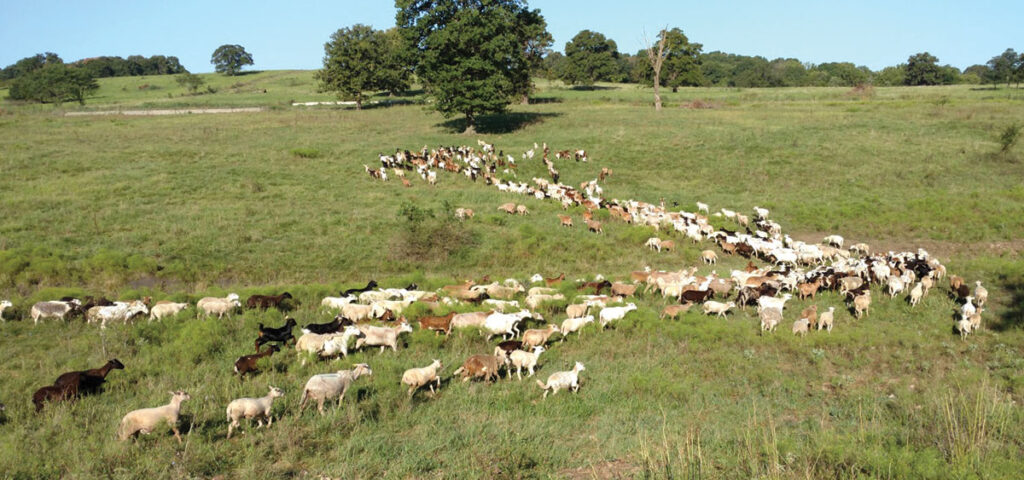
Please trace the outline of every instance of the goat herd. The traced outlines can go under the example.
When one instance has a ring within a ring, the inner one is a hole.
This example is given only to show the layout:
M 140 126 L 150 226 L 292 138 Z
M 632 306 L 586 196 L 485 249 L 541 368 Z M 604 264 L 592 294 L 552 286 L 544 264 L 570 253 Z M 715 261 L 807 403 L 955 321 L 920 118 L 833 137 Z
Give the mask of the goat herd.
M 565 211 L 578 208 L 590 232 L 604 232 L 594 213 L 604 208 L 612 220 L 649 227 L 658 233 L 643 245 L 660 252 L 677 249 L 673 234 L 682 242 L 714 242 L 723 254 L 745 257 L 747 266 L 722 277 L 714 271 L 700 276 L 697 266 L 674 271 L 643 270 L 631 272 L 628 280 L 610 281 L 599 275 L 566 288 L 564 274 L 550 279 L 536 274 L 526 282 L 510 278 L 501 282 L 469 281 L 432 291 L 420 290 L 416 284 L 400 288 L 380 288 L 375 281 L 321 300 L 321 308 L 338 312 L 331 322 L 305 325 L 299 338 L 293 336 L 296 320 L 286 317 L 283 327 L 258 326 L 254 354 L 236 359 L 233 370 L 240 376 L 256 374 L 258 362 L 291 342 L 302 359 L 347 357 L 352 339 L 356 348 L 398 349 L 400 335 L 414 330 L 402 313 L 413 304 L 425 305 L 431 313 L 415 319 L 419 328 L 449 335 L 454 328 L 479 328 L 487 337 L 502 336 L 494 351 L 469 357 L 452 375 L 489 381 L 500 378 L 500 373 L 533 376 L 540 357 L 556 332 L 564 339 L 597 320 L 601 330 L 638 308 L 635 303 L 622 304 L 637 295 L 659 295 L 667 301 L 660 318 L 674 318 L 698 304 L 705 315 L 726 316 L 734 307 L 756 306 L 762 334 L 773 332 L 783 320 L 785 305 L 793 296 L 814 299 L 819 291 L 834 290 L 845 296 L 851 316 L 870 315 L 873 284 L 892 299 L 903 294 L 913 308 L 946 274 L 946 268 L 926 251 L 874 253 L 863 243 L 844 248 L 844 238 L 831 234 L 819 244 L 806 243 L 787 236 L 764 208 L 754 207 L 752 217 L 724 208 L 712 214 L 708 205 L 697 201 L 697 212 L 673 211 L 661 204 L 604 198 L 600 183 L 613 173 L 607 168 L 578 188 L 560 183 L 560 175 L 545 143 L 541 157 L 551 179 L 533 178 L 531 183 L 515 181 L 519 165 L 514 157 L 495 150 L 493 145 L 478 141 L 480 148 L 462 146 L 380 155 L 381 168 L 364 167 L 372 178 L 386 182 L 390 172 L 411 187 L 405 173 L 414 171 L 431 185 L 436 185 L 438 171 L 460 174 L 507 192 L 559 202 Z M 147 313 L 151 321 L 177 315 L 192 305 L 145 298 L 128 302 L 64 298 L 32 305 L 30 315 L 35 323 L 47 318 L 66 319 L 77 313 L 103 328 Z M 99 392 L 109 372 L 125 366 L 115 358 L 98 369 L 68 372 L 32 395 L 38 413 L 46 402 L 67 400 Z M 305 384 L 299 404 L 300 413 L 314 400 L 321 415 L 328 399 L 340 404 L 354 380 L 373 373 L 369 365 L 361 362 L 346 370 L 312 376 Z M 182 402 L 190 398 L 188 392 L 176 391 L 167 405 L 128 412 L 116 431 L 122 440 L 169 424 L 180 443 L 181 439 L 176 425 Z M 949 275 L 950 296 L 959 303 L 953 327 L 963 338 L 980 327 L 987 292 L 978 280 L 973 292 L 961 277 Z M 266 397 L 233 399 L 226 408 L 228 438 L 245 418 L 272 425 L 271 406 L 285 392 L 271 385 Z M 791 331 L 802 336 L 812 330 L 832 330 L 836 323 L 836 307 L 812 305 L 795 316 Z M 435 359 L 428 365 L 406 370 L 400 380 L 411 396 L 423 386 L 432 392 L 441 385 L 443 364 Z M 195 305 L 198 316 L 223 318 L 242 306 L 239 295 L 201 298 Z M 545 393 L 579 389 L 583 363 L 575 362 L 571 369 L 550 374 L 546 382 L 536 381 Z M 287 293 L 274 296 L 253 295 L 244 304 L 249 309 L 279 308 L 292 296 Z M 567 316 L 560 324 L 521 330 L 527 320 L 546 322 L 540 312 L 562 312 Z M 568 150 L 557 153 L 555 159 L 588 162 L 585 150 Z M 529 215 L 526 206 L 507 203 L 497 208 L 509 214 Z M 704 264 L 717 265 L 718 252 L 708 249 L 699 255 Z M 474 217 L 473 209 L 461 208 L 454 213 L 463 221 Z M 573 229 L 572 215 L 557 215 L 560 225 Z M 478 311 L 461 313 L 451 311 L 465 304 L 479 305 Z M 521 155 L 521 162 L 532 161 L 540 145 Z M 12 303 L 0 301 L 0 320 Z M 711 219 L 734 228 L 712 227 Z M 577 294 L 571 302 L 565 296 L 574 289 Z M 754 260 L 768 263 L 759 268 Z

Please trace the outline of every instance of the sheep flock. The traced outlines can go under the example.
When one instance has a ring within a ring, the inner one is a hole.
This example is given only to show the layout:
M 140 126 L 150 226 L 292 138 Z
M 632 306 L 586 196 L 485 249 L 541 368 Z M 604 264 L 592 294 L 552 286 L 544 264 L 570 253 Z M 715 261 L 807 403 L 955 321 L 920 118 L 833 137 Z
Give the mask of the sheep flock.
M 285 318 L 283 327 L 260 327 L 256 334 L 256 352 L 234 362 L 236 375 L 258 374 L 258 362 L 292 344 L 301 361 L 345 357 L 353 350 L 377 351 L 377 355 L 399 355 L 403 335 L 418 328 L 439 336 L 478 332 L 488 342 L 500 336 L 495 348 L 469 357 L 447 376 L 440 359 L 410 358 L 404 375 L 393 379 L 394 388 L 408 388 L 408 395 L 437 395 L 446 376 L 486 381 L 534 376 L 538 368 L 553 372 L 533 389 L 541 400 L 564 389 L 577 394 L 585 377 L 600 381 L 600 372 L 587 370 L 581 362 L 546 366 L 543 353 L 582 336 L 585 330 L 604 332 L 640 308 L 633 298 L 664 305 L 659 321 L 670 322 L 693 307 L 712 321 L 725 321 L 752 307 L 757 317 L 749 326 L 770 337 L 789 318 L 793 335 L 827 335 L 847 322 L 870 321 L 872 302 L 906 301 L 912 310 L 948 276 L 948 297 L 955 312 L 950 330 L 965 340 L 980 328 L 989 294 L 980 281 L 970 282 L 947 271 L 940 261 L 921 248 L 913 252 L 875 252 L 865 243 L 848 244 L 843 236 L 831 233 L 815 243 L 793 240 L 770 216 L 770 210 L 757 206 L 747 210 L 717 208 L 696 200 L 694 211 L 636 200 L 607 198 L 601 184 L 615 177 L 613 171 L 602 167 L 597 177 L 576 186 L 561 183 L 560 162 L 596 162 L 582 149 L 563 150 L 551 155 L 548 145 L 536 145 L 516 158 L 481 140 L 476 146 L 440 147 L 377 156 L 381 167 L 363 169 L 374 181 L 387 182 L 398 178 L 407 189 L 418 176 L 429 188 L 438 185 L 440 174 L 460 175 L 508 194 L 554 202 L 566 212 L 551 218 L 551 224 L 576 229 L 576 214 L 589 231 L 599 236 L 604 230 L 595 213 L 608 221 L 652 229 L 656 234 L 641 244 L 627 246 L 667 254 L 687 243 L 701 245 L 700 265 L 665 271 L 647 267 L 609 279 L 599 274 L 573 281 L 564 276 L 473 280 L 426 291 L 414 286 L 382 288 L 375 282 L 322 299 L 318 307 L 331 321 L 303 326 L 299 338 L 291 336 L 295 321 Z M 259 309 L 277 308 L 292 297 L 287 293 L 275 296 L 253 296 L 243 304 L 237 294 L 203 298 L 193 305 L 145 298 L 126 301 L 66 298 L 22 306 L 34 323 L 51 319 L 67 320 L 77 314 L 105 329 L 147 314 L 151 322 L 188 314 L 200 321 L 218 321 L 242 308 Z M 370 364 L 360 363 L 347 370 L 330 369 L 290 388 L 264 387 L 251 392 L 263 397 L 225 399 L 228 439 L 246 418 L 271 427 L 274 400 L 298 394 L 300 411 L 314 400 L 321 416 L 329 399 L 341 405 L 347 390 L 362 376 L 373 375 Z M 181 442 L 176 420 L 188 393 L 176 390 L 167 405 L 128 412 L 116 430 L 121 440 L 169 427 Z M 814 304 L 798 312 L 785 308 L 792 297 L 817 302 L 822 291 L 837 292 L 846 304 Z M 519 167 L 540 158 L 549 177 L 519 181 Z M 507 202 L 487 209 L 517 216 L 537 215 L 521 203 Z M 71 401 L 79 394 L 50 386 L 41 401 Z M 746 267 L 719 274 L 715 267 L 726 256 L 742 257 Z M 423 304 L 429 313 L 411 321 L 403 315 L 412 304 Z M 454 211 L 459 221 L 474 222 L 474 210 L 462 207 Z M 3 312 L 14 304 L 0 300 L 0 320 L 11 320 Z M 552 314 L 566 315 L 560 323 L 547 323 Z M 570 281 L 576 294 L 567 294 Z

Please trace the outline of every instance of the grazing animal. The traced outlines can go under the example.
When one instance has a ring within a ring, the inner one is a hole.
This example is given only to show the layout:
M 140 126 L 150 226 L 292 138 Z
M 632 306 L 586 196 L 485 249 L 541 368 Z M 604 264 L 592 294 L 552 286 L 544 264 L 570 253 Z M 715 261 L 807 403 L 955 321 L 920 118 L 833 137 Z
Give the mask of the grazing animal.
M 923 282 L 918 282 L 911 290 L 909 296 L 909 302 L 912 307 L 917 305 L 920 301 L 923 295 Z
M 828 312 L 824 312 L 820 314 L 818 321 L 818 328 L 819 332 L 823 327 L 830 333 L 832 329 L 834 321 L 834 313 L 835 307 L 829 307 Z
M 68 301 L 49 301 L 39 302 L 33 305 L 30 311 L 34 324 L 38 324 L 40 319 L 53 318 L 64 320 L 68 313 L 74 311 L 81 306 L 81 302 L 75 298 Z
M 398 337 L 401 333 L 407 332 L 412 333 L 412 327 L 407 323 L 403 322 L 394 327 L 386 327 L 362 326 L 358 327 L 364 336 L 356 341 L 355 348 L 358 349 L 364 346 L 379 346 L 382 353 L 386 347 L 390 347 L 393 351 L 397 351 Z
M 702 261 L 706 264 L 716 264 L 718 259 L 717 255 L 714 251 L 710 250 L 704 250 L 701 254 Z
M 974 296 L 978 307 L 983 307 L 987 301 L 988 291 L 981 285 L 981 281 L 976 281 L 976 286 L 974 292 Z
M 222 319 L 225 314 L 230 318 L 230 312 L 236 308 L 240 308 L 241 305 L 237 294 L 233 293 L 224 298 L 210 297 L 204 297 L 197 302 L 197 313 L 207 317 L 216 314 L 218 319 Z
M 530 213 L 525 205 L 517 205 L 516 208 L 516 212 L 520 215 L 527 215 Z
M 274 353 L 279 351 L 279 347 L 275 345 L 270 345 L 267 349 L 259 353 L 242 356 L 237 359 L 234 365 L 234 372 L 242 377 L 247 373 L 255 373 L 257 370 L 257 364 L 258 360 L 265 357 L 269 357 Z
M 124 365 L 116 358 L 108 361 L 102 367 L 94 369 L 64 373 L 55 380 L 54 385 L 65 387 L 73 385 L 78 394 L 90 394 L 97 393 L 105 382 L 105 378 L 113 369 L 125 369 Z
M 866 291 L 865 293 L 857 296 L 853 299 L 853 305 L 856 318 L 860 318 L 862 314 L 869 315 L 869 310 L 871 302 L 871 298 L 870 291 Z
M 521 372 L 524 367 L 528 370 L 528 376 L 533 376 L 536 365 L 540 355 L 546 349 L 542 346 L 534 346 L 532 352 L 528 352 L 523 350 L 515 350 L 508 356 L 512 366 L 516 367 L 516 371 L 518 380 L 522 381 Z M 506 377 L 510 379 L 511 373 L 511 368 L 507 368 Z
M 271 412 L 273 400 L 282 397 L 284 394 L 282 390 L 273 386 L 269 386 L 269 392 L 266 396 L 258 398 L 239 398 L 229 403 L 226 409 L 227 420 L 229 422 L 227 437 L 229 439 L 234 429 L 240 426 L 239 420 L 243 418 L 248 419 L 258 419 L 258 428 L 263 426 L 265 420 L 268 428 L 273 424 L 273 418 Z
M 506 213 L 511 215 L 516 213 L 516 203 L 506 203 L 501 205 L 497 207 L 497 210 L 503 211 Z
M 421 329 L 428 330 L 432 330 L 438 333 L 450 334 L 452 320 L 456 314 L 456 312 L 452 312 L 444 316 L 427 316 L 421 317 L 418 321 Z
M 560 327 L 560 332 L 562 336 L 561 341 L 564 341 L 568 334 L 573 332 L 577 332 L 579 338 L 581 335 L 582 329 L 586 324 L 594 322 L 594 318 L 591 314 L 586 316 L 570 317 L 563 321 Z
M 443 368 L 440 360 L 434 359 L 432 363 L 425 367 L 407 369 L 402 376 L 401 383 L 409 386 L 408 395 L 411 397 L 417 389 L 425 385 L 429 385 L 431 393 L 435 393 L 434 383 L 439 389 L 441 382 L 438 372 Z
M 596 233 L 603 233 L 603 229 L 601 223 L 601 222 L 593 220 L 586 220 L 585 222 L 587 226 L 589 231 Z
M 35 406 L 35 412 L 38 413 L 43 409 L 45 402 L 55 402 L 73 399 L 78 395 L 77 387 L 78 381 L 69 384 L 60 386 L 52 385 L 43 387 L 34 392 L 32 398 L 32 402 Z
M 777 326 L 781 323 L 783 316 L 781 308 L 765 308 L 758 312 L 761 325 L 761 331 L 773 332 Z
M 460 368 L 453 372 L 453 375 L 461 375 L 464 383 L 472 378 L 482 378 L 486 381 L 495 380 L 499 379 L 499 371 L 500 365 L 504 363 L 504 358 L 493 355 L 473 355 L 468 358 Z
M 274 342 L 285 344 L 290 340 L 294 342 L 296 340 L 292 333 L 293 329 L 297 324 L 295 319 L 288 317 L 284 326 L 274 328 L 270 327 L 266 327 L 261 323 L 258 324 L 258 337 L 255 341 L 256 352 L 259 352 L 259 347 L 267 343 Z
M 313 323 L 305 325 L 301 329 L 303 333 L 326 334 L 339 332 L 344 326 L 355 325 L 352 321 L 339 314 L 335 316 L 331 322 L 317 324 Z
M 351 295 L 350 296 L 336 297 L 325 297 L 321 303 L 321 307 L 325 309 L 333 309 L 338 310 L 342 309 L 345 305 L 353 303 L 356 301 L 356 297 Z
M 817 325 L 818 319 L 817 305 L 813 305 L 808 307 L 801 311 L 799 318 L 803 318 L 808 320 L 810 329 L 815 329 Z
M 523 332 L 523 347 L 528 348 L 545 345 L 554 333 L 560 333 L 560 328 L 554 324 L 549 324 L 545 329 L 530 329 Z
M 568 227 L 572 227 L 573 225 L 573 221 L 571 216 L 565 215 L 560 215 L 559 213 L 558 217 L 560 220 L 561 226 Z
M 182 441 L 177 425 L 179 415 L 182 402 L 191 398 L 187 392 L 181 391 L 171 392 L 172 397 L 169 404 L 158 407 L 141 409 L 132 411 L 125 415 L 121 421 L 117 433 L 119 439 L 123 441 L 138 434 L 149 434 L 162 424 L 169 424 L 180 445 Z
M 705 315 L 713 313 L 720 317 L 724 317 L 730 308 L 735 307 L 735 302 L 724 303 L 712 301 L 708 301 L 703 304 L 703 310 Z
M 552 395 L 556 395 L 560 389 L 569 389 L 578 394 L 579 384 L 579 373 L 585 370 L 584 365 L 580 362 L 576 362 L 572 371 L 555 372 L 548 377 L 546 384 L 537 379 L 537 383 L 544 391 L 543 397 L 545 400 L 549 390 L 552 390 Z
M 189 303 L 175 303 L 159 303 L 151 308 L 150 311 L 149 320 L 151 321 L 155 319 L 160 320 L 166 317 L 170 317 L 176 315 L 185 309 L 189 307 Z
M 4 301 L 0 301 L 0 321 L 6 322 L 4 321 L 6 321 L 3 317 L 3 312 L 8 308 L 13 307 L 13 303 L 8 300 L 2 300 Z
M 793 325 L 792 330 L 795 335 L 805 336 L 809 329 L 809 322 L 806 318 L 802 318 L 795 321 Z
M 285 292 L 277 296 L 257 295 L 253 295 L 248 298 L 245 306 L 250 309 L 254 309 L 258 308 L 264 310 L 272 307 L 281 310 L 281 305 L 285 299 L 293 299 L 292 294 Z
M 565 278 L 565 273 L 563 272 L 558 276 L 550 278 L 545 278 L 544 280 L 545 284 L 549 287 L 553 285 L 560 284 Z
M 323 407 L 325 400 L 336 398 L 339 407 L 348 389 L 355 380 L 364 375 L 372 375 L 372 371 L 366 363 L 355 364 L 351 370 L 340 370 L 335 373 L 320 374 L 312 376 L 306 383 L 300 402 L 300 415 L 309 400 L 317 401 L 319 415 L 324 415 Z
M 341 297 L 346 297 L 358 295 L 360 293 L 375 289 L 378 285 L 376 281 L 371 279 L 365 287 L 359 288 L 355 288 L 346 290 L 341 293 Z
M 634 303 L 630 303 L 622 307 L 610 307 L 602 309 L 599 314 L 599 319 L 603 330 L 609 324 L 614 321 L 623 319 L 625 315 L 631 311 L 635 310 L 638 308 Z
M 669 318 L 676 319 L 680 314 L 688 311 L 693 305 L 693 303 L 686 303 L 684 304 L 677 304 L 667 305 L 663 310 L 660 318 L 663 319 L 667 317 Z
M 101 321 L 101 328 L 105 329 L 107 324 L 115 321 L 122 322 L 126 322 L 136 315 L 149 313 L 148 307 L 141 300 L 136 300 L 130 303 L 117 302 L 113 305 L 107 306 L 96 306 L 91 308 L 87 311 L 86 318 L 89 323 L 93 323 L 97 321 Z

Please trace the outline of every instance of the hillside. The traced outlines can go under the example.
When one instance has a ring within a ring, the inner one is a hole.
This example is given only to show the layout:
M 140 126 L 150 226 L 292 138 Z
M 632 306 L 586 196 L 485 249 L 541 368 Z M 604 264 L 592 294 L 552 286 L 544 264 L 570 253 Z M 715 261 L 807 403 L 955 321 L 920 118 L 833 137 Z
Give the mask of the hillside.
M 291 349 L 272 357 L 259 377 L 240 383 L 230 372 L 235 357 L 251 352 L 257 324 L 281 325 L 281 313 L 249 311 L 220 322 L 191 317 L 98 330 L 96 325 L 7 322 L 0 346 L 8 354 L 0 384 L 7 422 L 0 426 L 0 469 L 13 477 L 316 477 L 558 477 L 1006 478 L 1020 471 L 1021 429 L 1024 275 L 1024 167 L 1019 150 L 998 156 L 998 135 L 1024 113 L 1022 90 L 959 87 L 850 89 L 687 89 L 665 94 L 667 109 L 655 115 L 648 90 L 631 85 L 604 85 L 588 92 L 542 83 L 533 104 L 513 106 L 509 115 L 484 118 L 479 137 L 517 158 L 535 142 L 561 149 L 586 148 L 590 163 L 559 162 L 563 183 L 578 185 L 606 166 L 614 173 L 602 183 L 607 198 L 634 199 L 692 210 L 696 201 L 749 213 L 754 205 L 766 207 L 792 237 L 813 242 L 832 232 L 880 251 L 925 249 L 971 283 L 983 279 L 991 298 L 983 330 L 963 341 L 952 332 L 953 303 L 943 282 L 915 309 L 876 290 L 870 317 L 855 321 L 835 292 L 789 304 L 780 331 L 761 337 L 753 309 L 718 320 L 693 310 L 674 322 L 657 318 L 665 299 L 644 295 L 638 311 L 605 332 L 593 327 L 554 346 L 541 358 L 540 379 L 580 361 L 587 365 L 580 394 L 543 399 L 534 381 L 503 380 L 494 385 L 447 380 L 467 356 L 494 349 L 472 330 L 446 339 L 417 329 L 397 352 L 361 351 L 344 360 L 300 365 Z M 3 316 L 24 318 L 31 303 L 67 295 L 194 300 L 209 295 L 291 292 L 297 298 L 293 315 L 301 324 L 330 320 L 318 309 L 320 297 L 376 279 L 383 285 L 432 289 L 467 279 L 545 276 L 624 279 L 644 266 L 668 270 L 698 265 L 700 251 L 714 246 L 677 239 L 679 251 L 659 254 L 642 247 L 654 229 L 604 219 L 605 235 L 585 232 L 578 208 L 571 209 L 577 228 L 559 228 L 556 204 L 498 191 L 464 177 L 442 173 L 437 186 L 372 181 L 362 167 L 379 165 L 377 154 L 438 145 L 476 145 L 477 137 L 460 136 L 461 125 L 424 109 L 419 95 L 391 99 L 395 105 L 357 111 L 342 107 L 291 107 L 291 101 L 333 100 L 316 92 L 310 72 L 261 72 L 234 78 L 207 76 L 217 93 L 186 97 L 171 77 L 103 79 L 91 109 L 264 106 L 260 113 L 153 117 L 63 117 L 59 113 L 83 108 L 4 104 L 0 122 L 0 295 L 16 305 Z M 161 433 L 128 446 L 113 439 L 117 421 L 130 409 L 165 404 L 171 389 L 193 394 L 185 409 L 186 447 Z M 128 367 L 110 374 L 105 393 L 32 414 L 30 393 L 66 370 L 95 367 L 116 356 Z M 375 370 L 323 417 L 296 409 L 306 378 L 363 361 Z M 264 395 L 268 384 L 286 390 L 273 427 L 225 441 L 224 406 L 234 397 Z M 441 358 L 446 379 L 437 395 L 421 392 L 410 400 L 398 381 L 404 369 L 426 365 Z M 811 304 L 836 307 L 836 330 L 800 338 L 787 332 L 797 312 Z M 530 216 L 507 216 L 495 208 L 510 200 L 527 205 Z M 536 159 L 519 167 L 519 180 L 547 176 Z M 747 260 L 727 256 L 701 273 L 741 268 Z M 452 207 L 472 207 L 478 215 L 463 223 L 446 220 Z M 411 205 L 434 214 L 418 225 L 408 219 Z M 548 310 L 544 318 L 559 324 L 566 314 Z

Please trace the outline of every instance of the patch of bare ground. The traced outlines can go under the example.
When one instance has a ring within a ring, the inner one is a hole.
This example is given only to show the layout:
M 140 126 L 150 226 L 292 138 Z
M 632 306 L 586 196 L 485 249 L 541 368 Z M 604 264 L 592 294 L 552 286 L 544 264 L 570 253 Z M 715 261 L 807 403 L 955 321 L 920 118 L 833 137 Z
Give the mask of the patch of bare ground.
M 592 479 L 603 480 L 634 478 L 640 470 L 640 467 L 620 459 L 606 461 L 589 465 L 589 466 L 565 469 L 558 472 L 558 477 L 576 480 Z

